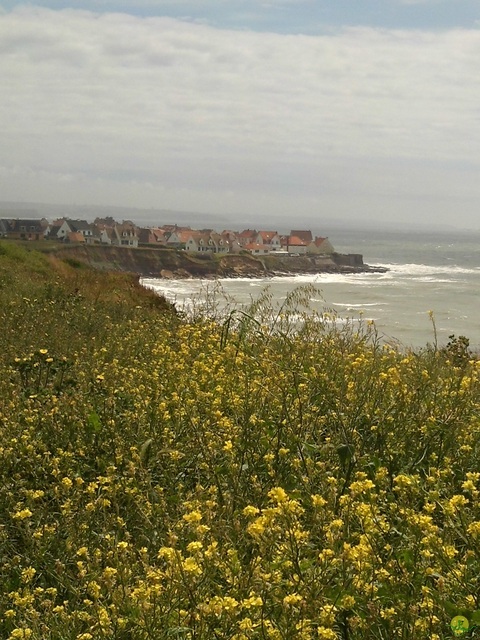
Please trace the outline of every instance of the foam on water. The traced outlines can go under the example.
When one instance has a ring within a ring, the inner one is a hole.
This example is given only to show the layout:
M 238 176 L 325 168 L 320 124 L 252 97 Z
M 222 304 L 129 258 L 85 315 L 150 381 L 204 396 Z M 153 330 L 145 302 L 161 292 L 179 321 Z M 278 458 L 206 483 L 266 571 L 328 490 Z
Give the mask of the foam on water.
M 362 303 L 356 304 L 348 302 L 343 303 L 341 302 L 332 302 L 331 304 L 339 307 L 343 307 L 348 309 L 352 309 L 370 307 L 382 306 L 386 303 L 374 302 L 366 303 Z
M 447 265 L 443 266 L 412 263 L 408 263 L 406 264 L 387 264 L 377 265 L 389 269 L 389 274 L 419 275 L 440 274 L 452 275 L 461 274 L 480 274 L 480 267 L 472 268 L 463 267 L 458 265 Z
M 392 261 L 369 259 L 368 247 L 362 247 L 366 262 L 390 269 L 386 273 L 372 272 L 348 274 L 326 273 L 258 278 L 226 278 L 218 280 L 178 280 L 146 279 L 142 282 L 180 306 L 200 308 L 210 295 L 215 298 L 214 308 L 220 308 L 234 299 L 239 306 L 249 305 L 259 297 L 267 288 L 274 301 L 280 304 L 294 288 L 312 284 L 319 293 L 310 295 L 311 308 L 319 314 L 333 310 L 336 315 L 335 322 L 343 322 L 374 319 L 380 333 L 387 338 L 401 341 L 405 345 L 421 346 L 434 340 L 434 331 L 429 312 L 433 311 L 438 341 L 446 343 L 450 334 L 468 336 L 474 348 L 480 348 L 480 325 L 477 320 L 478 292 L 480 288 L 480 252 L 475 252 L 470 245 L 464 254 L 455 244 L 450 245 L 448 254 L 442 249 L 441 255 L 432 250 L 426 252 L 424 244 L 411 239 L 405 263 L 393 261 L 403 252 L 403 245 L 393 245 L 388 240 L 383 249 Z

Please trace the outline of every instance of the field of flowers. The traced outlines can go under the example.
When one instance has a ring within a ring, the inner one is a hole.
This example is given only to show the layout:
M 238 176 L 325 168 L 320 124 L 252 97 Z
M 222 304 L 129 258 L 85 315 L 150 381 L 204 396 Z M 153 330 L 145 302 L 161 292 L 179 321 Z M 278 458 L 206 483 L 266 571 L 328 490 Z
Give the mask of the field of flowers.
M 381 344 L 373 327 L 340 326 L 300 311 L 310 292 L 298 292 L 280 309 L 266 296 L 247 313 L 233 312 L 222 322 L 205 317 L 181 318 L 127 275 L 99 273 L 0 242 L 0 638 L 37 640 L 282 639 L 433 639 L 475 636 L 480 625 L 480 364 L 469 352 L 466 340 L 453 338 L 447 347 L 428 346 L 415 352 Z

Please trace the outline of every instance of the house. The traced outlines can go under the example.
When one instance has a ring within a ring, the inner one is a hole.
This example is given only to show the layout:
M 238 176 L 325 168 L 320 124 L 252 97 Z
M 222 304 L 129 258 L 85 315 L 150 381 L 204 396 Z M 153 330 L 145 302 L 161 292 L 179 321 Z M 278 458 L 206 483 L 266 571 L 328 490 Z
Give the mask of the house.
M 115 231 L 113 226 L 99 224 L 97 227 L 99 234 L 101 244 L 105 244 L 110 245 L 114 244 L 116 237 Z
M 273 252 L 281 250 L 281 242 L 279 234 L 275 231 L 259 231 L 256 238 L 255 242 L 259 244 L 263 244 L 269 247 L 269 251 Z
M 69 237 L 69 234 L 82 234 L 85 243 L 92 244 L 96 242 L 100 242 L 100 236 L 95 225 L 84 220 L 75 220 L 65 219 L 58 230 L 57 235 L 58 239 L 65 241 L 67 241 Z M 72 238 L 77 236 L 70 236 Z
M 190 253 L 194 253 L 213 252 L 212 241 L 209 234 L 204 232 L 198 231 L 191 231 L 185 243 L 185 251 Z
M 288 237 L 287 248 L 288 253 L 293 254 L 301 254 L 303 255 L 307 253 L 307 247 L 308 245 L 306 241 L 295 235 L 291 235 Z
M 266 255 L 270 253 L 270 249 L 269 249 L 268 245 L 252 242 L 254 243 L 249 243 L 244 246 L 243 245 L 243 249 L 254 255 Z
M 86 243 L 86 239 L 84 235 L 80 232 L 78 231 L 72 231 L 67 234 L 67 236 L 64 241 L 67 243 L 73 243 L 84 244 Z
M 84 221 L 73 221 L 73 232 L 82 235 L 86 244 L 92 244 L 100 242 L 100 238 L 97 227 L 93 223 L 89 223 Z
M 150 228 L 139 228 L 137 232 L 138 236 L 139 244 L 146 245 L 155 244 L 156 242 L 155 237 Z
M 28 240 L 43 240 L 46 228 L 45 224 L 46 220 L 34 219 L 15 219 L 10 221 L 5 236 L 11 239 Z
M 230 252 L 230 244 L 228 238 L 216 232 L 211 232 L 210 236 L 216 247 L 216 253 L 226 254 Z
M 315 237 L 315 240 L 308 244 L 307 249 L 307 253 L 311 254 L 322 255 L 330 255 L 336 251 L 333 246 L 327 237 Z
M 117 222 L 112 216 L 107 216 L 105 217 L 96 217 L 94 221 L 94 225 L 99 228 L 109 227 L 113 228 Z
M 8 233 L 10 226 L 10 221 L 6 219 L 0 219 L 0 237 L 5 237 L 9 234 Z
M 68 219 L 64 219 L 57 233 L 57 236 L 59 240 L 64 240 L 67 238 L 68 234 L 73 232 L 75 230 L 74 229 L 71 223 Z
M 312 232 L 309 230 L 291 230 L 290 235 L 290 237 L 294 237 L 298 238 L 303 241 L 306 245 L 310 244 L 313 240 Z
M 166 246 L 174 248 L 185 248 L 187 242 L 192 234 L 192 230 L 188 227 L 175 227 L 170 231 L 166 226 Z
M 167 244 L 167 239 L 165 230 L 162 228 L 152 228 L 151 231 L 155 238 L 156 244 L 162 246 L 166 246 Z
M 287 252 L 289 235 L 281 235 L 280 238 L 281 249 L 283 252 Z
M 111 245 L 112 244 L 119 246 L 138 248 L 139 239 L 137 233 L 137 227 L 132 221 L 124 221 L 120 224 L 116 224 L 113 230 Z
M 160 228 L 139 228 L 137 231 L 139 242 L 139 244 L 147 245 L 162 246 L 166 246 L 167 240 L 165 236 L 165 230 Z
M 50 239 L 51 240 L 58 240 L 59 238 L 58 234 L 63 223 L 63 222 L 60 224 L 56 224 L 54 223 L 50 224 L 47 230 L 46 238 Z
M 239 244 L 244 249 L 246 244 L 259 243 L 257 242 L 258 232 L 255 230 L 246 229 L 236 235 L 236 238 Z
M 207 252 L 214 253 L 227 253 L 229 250 L 229 246 L 228 239 L 217 233 L 210 230 L 203 230 L 201 231 L 190 231 L 189 237 L 185 244 L 185 251 L 190 252 L 203 253 Z
M 225 242 L 228 247 L 228 253 L 239 253 L 242 249 L 242 247 L 238 241 L 236 233 L 232 231 L 228 230 L 224 230 L 220 235 L 221 235 Z
M 122 223 L 115 223 L 113 226 L 104 224 L 98 224 L 96 225 L 99 241 L 103 244 L 115 246 L 131 247 L 135 248 L 138 247 L 139 241 L 139 230 L 133 222 L 129 221 L 125 221 Z
M 314 241 L 311 230 L 291 230 L 290 234 L 281 236 L 280 241 L 281 249 L 291 254 L 302 255 L 309 253 L 313 253 L 317 254 L 324 253 L 328 253 L 329 246 L 328 239 L 324 238 L 316 238 Z M 326 241 L 326 244 L 321 244 Z

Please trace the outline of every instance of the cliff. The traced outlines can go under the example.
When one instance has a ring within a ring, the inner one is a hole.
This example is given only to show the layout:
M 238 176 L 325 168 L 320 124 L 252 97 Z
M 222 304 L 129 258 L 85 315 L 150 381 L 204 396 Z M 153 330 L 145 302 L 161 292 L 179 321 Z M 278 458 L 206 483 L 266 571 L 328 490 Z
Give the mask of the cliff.
M 354 272 L 377 271 L 382 269 L 365 265 L 360 254 L 334 254 L 330 256 L 278 256 L 272 255 L 257 257 L 245 253 L 239 254 L 216 255 L 210 254 L 194 256 L 180 250 L 153 248 L 129 248 L 109 246 L 85 245 L 63 246 L 56 251 L 55 255 L 71 263 L 79 262 L 88 264 L 95 269 L 132 272 L 144 277 L 189 278 L 240 277 L 260 277 L 270 275 L 281 275 L 305 273 L 338 272 L 350 273 Z

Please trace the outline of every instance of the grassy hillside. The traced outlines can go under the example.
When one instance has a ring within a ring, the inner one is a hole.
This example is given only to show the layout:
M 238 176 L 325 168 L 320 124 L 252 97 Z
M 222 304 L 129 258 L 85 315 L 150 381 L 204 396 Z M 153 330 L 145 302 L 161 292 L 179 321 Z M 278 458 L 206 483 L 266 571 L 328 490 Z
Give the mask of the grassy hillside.
M 451 619 L 462 613 L 472 629 L 480 620 L 480 440 L 479 365 L 461 339 L 453 339 L 447 348 L 405 352 L 378 343 L 373 326 L 337 328 L 334 321 L 305 314 L 299 328 L 299 314 L 310 292 L 293 294 L 281 310 L 267 296 L 246 314 L 237 312 L 221 323 L 208 319 L 182 320 L 128 275 L 97 273 L 86 268 L 0 242 L 0 638 L 79 640 L 213 639 L 436 639 L 453 637 Z

